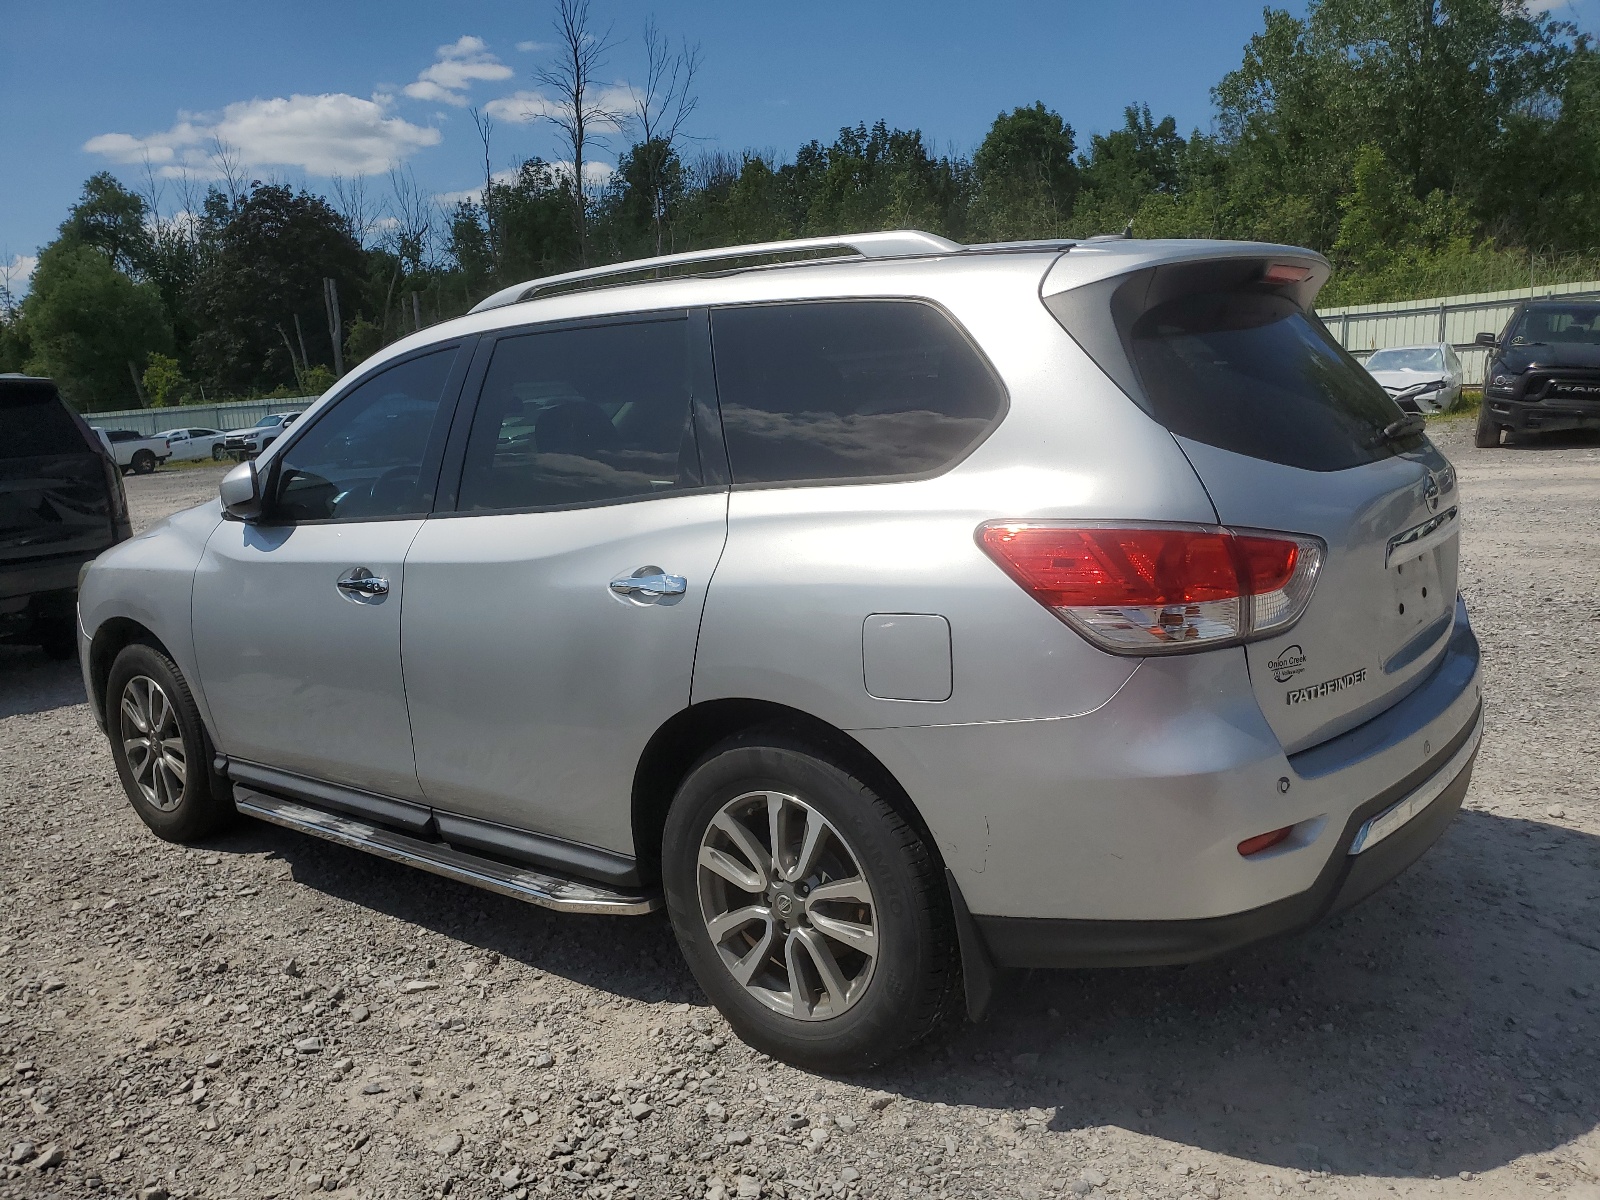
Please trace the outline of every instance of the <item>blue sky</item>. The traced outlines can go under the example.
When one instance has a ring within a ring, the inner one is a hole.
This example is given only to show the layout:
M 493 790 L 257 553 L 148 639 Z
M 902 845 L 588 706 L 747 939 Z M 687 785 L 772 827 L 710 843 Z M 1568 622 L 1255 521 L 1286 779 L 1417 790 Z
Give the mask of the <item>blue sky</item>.
M 279 2 L 165 0 L 160 4 L 5 1 L 0 11 L 0 264 L 12 263 L 14 290 L 38 246 L 49 240 L 89 174 L 104 167 L 142 187 L 147 157 L 175 208 L 184 179 L 200 187 L 215 170 L 213 147 L 219 137 L 235 148 L 251 177 L 282 179 L 325 191 L 331 174 L 366 175 L 368 191 L 379 200 L 389 191 L 386 166 L 403 162 L 425 192 L 439 196 L 470 188 L 482 177 L 481 150 L 467 108 L 474 104 L 500 114 L 491 150 L 496 170 L 530 155 L 559 158 L 556 133 L 547 121 L 525 119 L 540 103 L 534 78 L 552 41 L 549 3 Z M 1031 0 L 1006 4 L 814 2 L 787 6 L 693 0 L 594 0 L 594 14 L 618 39 L 602 76 L 618 90 L 641 78 L 643 21 L 653 13 L 664 32 L 701 44 L 700 106 L 688 129 L 705 148 L 772 150 L 782 157 L 813 136 L 828 141 L 842 124 L 878 118 L 922 130 L 935 149 L 971 152 L 997 111 L 1041 99 L 1065 115 L 1080 137 L 1118 125 L 1124 104 L 1143 100 L 1159 116 L 1172 113 L 1183 130 L 1211 123 L 1210 87 L 1240 60 L 1242 47 L 1261 24 L 1261 0 Z M 1598 0 L 1541 0 L 1540 5 L 1593 27 Z M 610 161 L 626 140 L 615 134 L 589 158 Z M 1302 12 L 1306 0 L 1281 5 Z

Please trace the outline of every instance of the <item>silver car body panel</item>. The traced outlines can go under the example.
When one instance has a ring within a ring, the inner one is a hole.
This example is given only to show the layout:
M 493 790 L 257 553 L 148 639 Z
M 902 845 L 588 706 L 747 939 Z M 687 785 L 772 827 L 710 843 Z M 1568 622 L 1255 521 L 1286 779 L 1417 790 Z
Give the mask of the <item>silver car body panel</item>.
M 219 501 L 213 500 L 173 515 L 101 554 L 82 578 L 78 594 L 80 657 L 88 696 L 95 696 L 88 651 L 94 634 L 115 620 L 130 621 L 148 630 L 162 644 L 188 680 L 203 718 L 210 722 L 190 619 L 193 578 L 210 536 L 223 520 Z
M 630 854 L 634 851 L 629 803 L 636 764 L 654 731 L 690 702 L 691 678 L 702 609 L 726 534 L 727 493 L 715 491 L 564 511 L 453 516 L 427 521 L 407 556 L 403 651 L 419 778 L 426 801 L 437 808 Z M 609 583 L 649 565 L 688 580 L 685 594 L 652 598 L 617 595 Z
M 217 525 L 195 574 L 192 615 L 196 658 L 218 748 L 230 756 L 355 788 L 410 800 L 422 799 L 415 771 L 400 656 L 400 636 L 405 554 L 423 522 L 404 520 L 272 526 L 229 520 Z M 390 581 L 387 595 L 358 596 L 338 588 L 338 579 L 357 566 Z

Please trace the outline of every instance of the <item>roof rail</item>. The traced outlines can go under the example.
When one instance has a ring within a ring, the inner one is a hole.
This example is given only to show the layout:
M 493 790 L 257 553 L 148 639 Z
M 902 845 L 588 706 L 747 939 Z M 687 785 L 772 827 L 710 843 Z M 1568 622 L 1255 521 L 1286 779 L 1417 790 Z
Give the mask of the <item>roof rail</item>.
M 534 298 L 539 293 L 552 290 L 580 290 L 569 285 L 605 286 L 606 280 L 662 268 L 816 250 L 844 249 L 866 258 L 885 258 L 954 253 L 965 248 L 958 243 L 919 230 L 900 230 L 786 240 L 712 248 L 629 261 L 543 277 L 508 287 L 487 297 L 469 311 L 476 313 Z

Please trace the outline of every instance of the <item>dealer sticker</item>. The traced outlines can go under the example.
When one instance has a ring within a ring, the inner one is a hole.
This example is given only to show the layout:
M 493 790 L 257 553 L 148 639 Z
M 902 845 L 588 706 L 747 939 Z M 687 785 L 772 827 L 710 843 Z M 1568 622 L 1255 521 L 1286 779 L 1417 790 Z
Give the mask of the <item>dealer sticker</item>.
M 1367 668 L 1363 667 L 1336 678 L 1318 684 L 1291 690 L 1286 693 L 1286 703 L 1291 706 L 1324 698 L 1363 683 L 1367 676 Z

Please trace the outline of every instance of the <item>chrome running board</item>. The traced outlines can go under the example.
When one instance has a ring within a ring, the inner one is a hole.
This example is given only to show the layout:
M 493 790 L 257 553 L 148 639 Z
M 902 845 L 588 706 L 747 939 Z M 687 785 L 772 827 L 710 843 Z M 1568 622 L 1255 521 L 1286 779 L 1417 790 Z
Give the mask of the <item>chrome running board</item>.
M 663 902 L 658 894 L 642 891 L 620 891 L 490 859 L 410 836 L 343 814 L 329 812 L 234 785 L 235 807 L 243 814 L 545 908 L 568 912 L 620 915 L 640 915 L 661 909 Z

